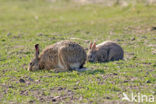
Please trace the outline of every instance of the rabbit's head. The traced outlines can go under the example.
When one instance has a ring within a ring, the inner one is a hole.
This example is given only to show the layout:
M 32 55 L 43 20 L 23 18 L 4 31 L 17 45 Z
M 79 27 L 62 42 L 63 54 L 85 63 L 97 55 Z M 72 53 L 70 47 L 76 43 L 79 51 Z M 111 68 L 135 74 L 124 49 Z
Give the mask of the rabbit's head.
M 90 62 L 96 62 L 97 60 L 97 58 L 96 53 L 97 55 L 96 48 L 96 42 L 92 43 L 91 41 L 89 48 L 89 50 L 87 56 L 87 60 Z
M 39 44 L 36 44 L 35 47 L 35 58 L 31 60 L 30 64 L 29 62 L 28 70 L 30 71 L 34 71 L 39 69 Z

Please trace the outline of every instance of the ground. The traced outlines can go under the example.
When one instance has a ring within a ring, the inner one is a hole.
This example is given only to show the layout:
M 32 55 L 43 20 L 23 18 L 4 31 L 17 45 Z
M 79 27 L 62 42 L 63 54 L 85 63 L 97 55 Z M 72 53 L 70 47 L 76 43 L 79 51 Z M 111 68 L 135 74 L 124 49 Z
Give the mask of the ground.
M 115 103 L 125 104 L 132 103 L 127 101 L 122 101 L 123 92 L 130 96 L 132 92 L 135 94 L 152 95 L 156 98 L 156 6 L 152 5 L 136 4 L 138 5 L 131 5 L 124 7 L 116 5 L 109 7 L 104 6 L 101 4 L 86 4 L 86 5 L 62 2 L 54 3 L 49 1 L 41 0 L 0 0 L 0 103 L 18 103 L 22 104 L 35 103 L 74 103 L 117 104 Z M 34 44 L 40 44 L 40 51 L 48 45 L 56 43 L 61 40 L 71 40 L 76 42 L 83 46 L 87 50 L 90 41 L 96 40 L 98 44 L 106 40 L 111 40 L 116 42 L 122 46 L 124 50 L 124 60 L 104 63 L 92 63 L 86 62 L 85 67 L 91 70 L 83 72 L 76 72 L 78 71 L 55 73 L 52 71 L 44 71 L 30 72 L 26 70 L 30 61 L 34 56 Z

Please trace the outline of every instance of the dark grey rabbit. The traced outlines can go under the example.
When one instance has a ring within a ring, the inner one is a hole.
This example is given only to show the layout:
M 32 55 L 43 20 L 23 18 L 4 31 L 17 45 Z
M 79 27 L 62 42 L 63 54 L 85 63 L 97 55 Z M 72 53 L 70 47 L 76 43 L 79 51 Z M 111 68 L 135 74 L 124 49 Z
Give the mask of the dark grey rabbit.
M 102 62 L 113 61 L 123 59 L 124 55 L 124 51 L 123 50 L 117 43 L 110 41 L 106 41 L 100 44 L 96 45 L 96 42 L 92 43 L 90 43 L 89 52 L 88 50 L 87 59 L 89 62 Z

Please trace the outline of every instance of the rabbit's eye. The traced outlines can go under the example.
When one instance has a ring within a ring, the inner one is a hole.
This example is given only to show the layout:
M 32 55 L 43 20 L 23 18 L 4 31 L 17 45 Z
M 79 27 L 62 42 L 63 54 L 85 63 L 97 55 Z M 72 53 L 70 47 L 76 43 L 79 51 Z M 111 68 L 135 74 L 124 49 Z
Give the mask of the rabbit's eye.
M 33 65 L 33 63 L 30 63 L 30 65 Z

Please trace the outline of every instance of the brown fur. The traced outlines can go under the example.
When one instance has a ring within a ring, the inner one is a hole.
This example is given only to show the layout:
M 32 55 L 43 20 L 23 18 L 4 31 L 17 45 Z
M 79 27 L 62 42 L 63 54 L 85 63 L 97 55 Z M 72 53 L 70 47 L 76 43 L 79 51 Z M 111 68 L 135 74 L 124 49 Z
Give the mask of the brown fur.
M 90 62 L 102 62 L 111 61 L 123 59 L 124 53 L 123 49 L 116 43 L 111 41 L 106 41 L 98 45 L 96 45 L 95 41 L 92 45 L 92 43 L 90 44 L 90 48 L 87 55 L 87 60 Z
M 28 70 L 32 71 L 40 69 L 45 69 L 49 70 L 52 69 L 56 71 L 64 71 L 76 69 L 80 69 L 85 63 L 86 59 L 86 54 L 83 48 L 78 44 L 77 43 L 66 40 L 64 41 L 58 42 L 53 45 L 50 46 L 43 50 L 41 54 L 38 57 L 38 59 L 35 57 L 31 62 L 28 68 Z

